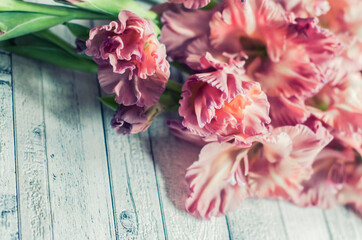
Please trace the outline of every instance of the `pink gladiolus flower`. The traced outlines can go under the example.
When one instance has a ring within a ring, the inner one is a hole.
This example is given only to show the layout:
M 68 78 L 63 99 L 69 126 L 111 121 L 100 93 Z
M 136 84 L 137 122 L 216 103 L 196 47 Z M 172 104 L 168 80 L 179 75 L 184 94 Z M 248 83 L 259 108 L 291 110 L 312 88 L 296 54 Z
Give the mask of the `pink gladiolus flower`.
M 362 31 L 361 27 L 362 23 L 362 15 L 359 13 L 362 8 L 362 2 L 359 0 L 341 0 L 337 1 L 333 0 L 328 0 L 330 6 L 330 10 L 327 14 L 320 16 L 320 20 L 327 25 L 329 29 L 331 29 L 334 33 L 338 34 L 343 33 L 349 33 L 361 39 L 362 39 Z
M 227 141 L 235 138 L 236 140 L 245 144 L 250 144 L 250 138 L 265 133 L 267 129 L 264 125 L 270 123 L 269 112 L 269 104 L 265 95 L 261 90 L 259 84 L 250 80 L 244 73 L 243 69 L 239 62 L 231 62 L 230 65 L 217 62 L 208 54 L 203 60 L 215 69 L 215 71 L 206 73 L 202 73 L 191 76 L 185 83 L 183 87 L 182 99 L 180 102 L 179 115 L 185 118 L 182 123 L 186 127 L 192 132 L 206 138 L 213 136 L 220 141 Z
M 263 197 L 285 199 L 296 199 L 302 188 L 302 182 L 310 178 L 312 171 L 312 165 L 317 154 L 331 141 L 332 137 L 325 128 L 320 125 L 316 125 L 316 132 L 303 125 L 298 125 L 294 127 L 289 126 L 274 129 L 270 133 L 259 138 L 250 148 L 230 143 L 212 143 L 205 145 L 200 154 L 199 160 L 189 167 L 186 174 L 186 178 L 190 186 L 190 195 L 186 202 L 186 209 L 191 213 L 207 219 L 213 216 L 223 215 L 228 211 L 234 209 L 245 197 Z
M 329 126 L 333 135 L 341 141 L 346 143 L 347 146 L 353 146 L 361 155 L 362 151 L 362 98 L 361 94 L 362 90 L 362 75 L 358 72 L 349 75 L 345 78 L 337 85 L 339 83 L 333 83 L 329 84 L 317 95 L 314 98 L 309 104 L 314 104 L 314 106 L 308 108 L 314 116 Z M 322 110 L 318 109 L 319 106 Z
M 350 150 L 340 151 L 334 150 L 330 148 L 324 148 L 318 155 L 313 165 L 313 173 L 312 177 L 303 183 L 303 189 L 300 194 L 300 196 L 293 202 L 296 204 L 304 207 L 311 206 L 317 206 L 323 208 L 330 208 L 337 204 L 337 194 L 343 187 L 346 181 L 346 165 L 354 162 L 354 152 Z
M 116 101 L 120 104 L 128 106 L 133 105 L 142 106 L 151 106 L 157 103 L 164 89 L 170 74 L 164 46 L 158 42 L 153 26 L 152 22 L 146 19 L 141 18 L 134 14 L 128 11 L 122 11 L 119 15 L 119 21 L 112 21 L 109 25 L 105 25 L 93 28 L 90 32 L 90 37 L 87 43 L 87 47 L 86 54 L 93 57 L 99 68 L 98 78 L 101 86 L 106 93 L 112 94 L 116 94 Z
M 346 181 L 343 188 L 338 194 L 338 201 L 340 204 L 352 206 L 353 209 L 357 212 L 362 215 L 362 165 L 360 162 L 359 164 L 355 164 L 347 166 L 346 169 Z
M 196 9 L 201 8 L 207 5 L 210 1 L 211 0 L 168 0 L 168 2 L 175 3 L 183 3 L 184 6 L 189 9 Z
M 326 14 L 330 9 L 330 5 L 328 0 L 274 0 L 277 2 L 281 4 L 286 11 L 295 13 L 298 17 L 318 16 Z
M 186 175 L 186 179 L 189 184 L 191 193 L 186 201 L 186 209 L 191 213 L 202 218 L 208 219 L 212 216 L 217 216 L 224 215 L 229 211 L 235 209 L 247 195 L 247 191 L 244 173 L 242 169 L 242 164 L 246 159 L 247 149 L 243 149 L 231 143 L 210 143 L 201 150 L 198 161 L 192 164 L 188 169 Z
M 188 55 L 184 53 L 188 51 L 189 45 L 194 45 L 193 43 L 194 41 L 199 42 L 199 39 L 208 33 L 209 27 L 209 23 L 214 12 L 214 10 L 208 11 L 197 10 L 191 11 L 187 11 L 179 7 L 175 7 L 163 13 L 161 18 L 163 25 L 161 35 L 161 42 L 166 45 L 167 53 L 172 59 L 181 62 L 185 62 Z M 206 52 L 202 50 L 198 45 L 197 47 L 197 55 L 205 55 Z M 207 43 L 207 41 L 202 41 L 201 45 Z M 196 21 L 199 24 L 195 24 Z
M 250 194 L 255 197 L 285 199 L 296 199 L 302 187 L 301 183 L 305 180 L 309 179 L 312 173 L 312 165 L 317 155 L 333 138 L 326 129 L 317 123 L 315 132 L 303 125 L 280 127 L 272 130 L 271 135 L 264 138 L 260 141 L 263 145 L 262 149 L 256 149 L 249 157 L 250 164 L 249 171 L 248 182 L 250 189 Z

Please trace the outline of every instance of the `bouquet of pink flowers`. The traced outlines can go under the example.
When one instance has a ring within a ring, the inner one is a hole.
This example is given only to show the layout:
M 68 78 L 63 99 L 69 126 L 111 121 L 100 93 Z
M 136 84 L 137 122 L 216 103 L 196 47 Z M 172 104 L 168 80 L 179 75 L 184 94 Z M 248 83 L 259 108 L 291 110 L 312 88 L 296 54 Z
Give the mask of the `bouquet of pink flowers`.
M 340 204 L 349 206 L 362 215 L 362 14 L 362 0 L 225 0 L 220 2 L 204 0 L 174 0 L 152 6 L 151 10 L 146 10 L 133 0 L 58 0 L 71 6 L 57 7 L 11 0 L 0 2 L 0 47 L 7 51 L 83 71 L 97 72 L 100 85 L 109 96 L 99 100 L 116 111 L 110 125 L 120 134 L 134 134 L 146 130 L 157 116 L 166 111 L 177 110 L 180 118 L 167 121 L 168 128 L 175 136 L 203 147 L 197 160 L 187 169 L 186 178 L 191 192 L 186 202 L 187 211 L 201 218 L 223 215 L 235 208 L 246 198 L 262 198 L 286 200 L 300 206 L 316 206 L 327 208 Z M 77 37 L 76 48 L 47 29 L 62 23 Z M 111 22 L 91 29 L 69 22 L 73 19 L 104 19 Z M 185 82 L 179 83 L 170 79 L 170 64 L 189 77 Z

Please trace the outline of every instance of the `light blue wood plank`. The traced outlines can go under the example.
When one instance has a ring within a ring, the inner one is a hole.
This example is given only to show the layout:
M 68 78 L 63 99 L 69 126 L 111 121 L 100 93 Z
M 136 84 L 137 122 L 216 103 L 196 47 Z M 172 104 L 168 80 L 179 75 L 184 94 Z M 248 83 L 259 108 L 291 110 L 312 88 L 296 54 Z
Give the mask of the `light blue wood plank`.
M 109 171 L 111 177 L 113 200 L 114 214 L 116 221 L 116 227 L 118 239 L 165 239 L 164 233 L 155 175 L 149 142 L 149 136 L 147 132 L 136 135 L 126 136 L 118 135 L 110 126 L 110 121 L 114 113 L 108 109 L 104 109 L 104 114 L 107 143 Z
M 17 146 L 16 152 L 19 168 L 17 173 L 18 177 L 18 185 L 19 201 L 21 204 L 21 211 L 18 213 L 21 220 L 21 229 L 20 234 L 22 239 L 52 239 L 52 221 L 50 211 L 51 206 L 49 196 L 49 181 L 48 162 L 45 143 L 46 138 L 45 131 L 43 97 L 43 82 L 40 62 L 16 56 L 13 56 L 13 74 L 15 119 Z
M 237 210 L 228 214 L 227 217 L 229 223 L 229 227 L 232 239 L 259 240 L 264 240 L 268 239 L 273 240 L 283 240 L 288 238 L 285 227 L 285 223 L 280 211 L 279 206 L 277 201 L 268 200 L 262 199 L 249 199 L 245 200 Z
M 302 240 L 306 239 L 311 240 L 326 240 L 330 239 L 330 233 L 325 221 L 322 209 L 316 207 L 302 208 L 285 201 L 280 201 L 279 203 L 284 221 L 287 234 L 290 240 Z
M 0 238 L 5 239 L 18 239 L 18 225 L 17 202 L 16 179 L 16 163 L 14 151 L 14 140 L 13 117 L 13 96 L 12 92 L 11 65 L 11 58 L 9 54 L 0 51 Z
M 351 211 L 342 206 L 338 206 L 334 208 L 324 211 L 325 219 L 326 223 L 328 227 L 332 237 L 336 240 L 351 239 L 362 239 L 361 230 L 362 232 L 362 223 L 358 216 L 357 216 Z M 355 224 L 359 222 L 359 224 Z
M 184 178 L 185 174 L 186 168 L 190 166 L 192 162 L 197 160 L 200 148 L 196 147 L 189 143 L 179 140 L 170 134 L 166 125 L 165 120 L 167 116 L 163 115 L 156 119 L 149 130 L 152 144 L 152 150 L 154 158 L 160 198 L 160 203 L 163 215 L 165 232 L 169 239 L 222 239 L 229 239 L 229 235 L 225 218 L 214 218 L 209 221 L 201 220 L 195 218 L 185 211 L 185 201 L 188 194 L 188 186 Z
M 94 74 L 79 73 L 41 63 L 42 78 L 43 78 L 46 144 L 50 182 L 51 215 L 52 213 L 54 239 L 115 239 L 114 223 L 106 155 L 100 104 L 96 97 L 98 93 L 98 88 L 96 78 Z

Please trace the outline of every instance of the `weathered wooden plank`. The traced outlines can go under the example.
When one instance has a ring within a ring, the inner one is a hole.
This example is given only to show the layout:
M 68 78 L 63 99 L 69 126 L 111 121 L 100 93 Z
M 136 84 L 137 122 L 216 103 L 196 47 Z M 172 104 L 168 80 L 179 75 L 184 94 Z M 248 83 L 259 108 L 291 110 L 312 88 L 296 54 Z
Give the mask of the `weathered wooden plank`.
M 323 211 L 319 208 L 314 207 L 304 208 L 299 207 L 292 204 L 284 201 L 279 201 L 280 206 L 282 215 L 284 220 L 285 226 L 289 239 L 294 240 L 302 240 L 306 239 L 313 240 L 319 240 L 330 239 L 330 233 L 328 228 L 325 222 Z
M 338 206 L 334 208 L 324 211 L 325 220 L 327 224 L 332 237 L 336 240 L 351 239 L 362 239 L 362 223 L 358 216 L 357 216 L 351 211 L 342 206 Z
M 43 98 L 43 83 L 42 74 L 38 62 L 13 55 L 13 70 L 15 107 L 15 117 L 17 148 L 17 156 L 19 168 L 17 173 L 18 177 L 18 184 L 19 200 L 21 208 L 19 215 L 21 222 L 21 237 L 24 239 L 51 239 L 52 235 L 52 225 L 50 211 L 49 187 L 46 150 L 45 141 Z
M 169 133 L 168 129 L 165 123 L 165 114 L 156 119 L 149 130 L 151 138 L 153 155 L 155 163 L 160 199 L 160 204 L 162 209 L 165 232 L 168 239 L 229 239 L 229 236 L 225 218 L 214 218 L 209 221 L 204 221 L 194 218 L 185 211 L 184 203 L 188 193 L 188 186 L 184 177 L 186 168 L 190 166 L 193 161 L 197 160 L 200 148 L 183 141 L 177 139 Z
M 115 239 L 113 217 L 108 172 L 100 104 L 96 98 L 98 91 L 95 75 L 75 72 L 59 68 L 46 64 L 40 64 L 43 78 L 44 110 L 46 141 L 46 148 L 48 160 L 49 182 L 51 205 L 51 211 L 53 223 L 53 234 L 55 239 Z
M 18 239 L 18 225 L 17 202 L 16 179 L 16 164 L 14 150 L 14 139 L 13 116 L 13 95 L 12 91 L 11 64 L 11 58 L 9 54 L 0 51 L 0 235 L 2 239 Z
M 266 200 L 262 199 L 249 199 L 244 201 L 238 209 L 234 212 L 229 213 L 227 217 L 229 225 L 230 234 L 232 239 L 246 239 L 255 240 L 276 239 L 281 240 L 288 239 L 286 234 L 284 221 L 281 215 L 279 207 L 277 201 Z
M 111 174 L 111 179 L 113 194 L 113 200 L 114 214 L 116 218 L 116 227 L 119 239 L 164 239 L 163 225 L 162 220 L 156 181 L 152 158 L 149 145 L 149 137 L 147 132 L 136 135 L 126 136 L 119 135 L 110 127 L 110 123 L 113 112 L 105 108 L 104 114 L 108 153 L 109 170 Z

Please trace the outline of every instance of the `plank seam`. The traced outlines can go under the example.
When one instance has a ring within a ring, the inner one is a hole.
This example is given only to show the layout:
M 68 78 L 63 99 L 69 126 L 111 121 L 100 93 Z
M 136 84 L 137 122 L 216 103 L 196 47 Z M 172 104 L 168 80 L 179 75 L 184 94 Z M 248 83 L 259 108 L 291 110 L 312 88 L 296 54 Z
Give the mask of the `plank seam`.
M 104 116 L 105 112 L 102 104 L 99 102 L 102 114 L 101 119 L 102 117 L 102 123 L 104 139 L 106 157 L 107 163 L 108 179 L 110 188 L 110 192 L 111 202 L 112 207 L 113 221 L 115 232 L 116 240 L 120 239 L 119 238 L 119 231 L 117 223 L 117 218 L 115 206 L 115 200 L 113 190 L 113 180 L 112 176 L 111 163 L 109 159 L 108 139 L 107 137 Z M 98 88 L 98 95 L 101 96 L 101 92 L 99 84 L 97 84 Z M 111 232 L 111 227 L 110 230 Z
M 226 224 L 228 232 L 229 238 L 229 240 L 232 240 L 231 231 L 230 230 L 228 218 L 229 217 L 225 216 Z
M 165 240 L 166 239 L 168 239 L 167 230 L 165 222 L 165 218 L 164 214 L 163 205 L 159 189 L 158 177 L 157 176 L 156 165 L 153 150 L 152 141 L 151 136 L 150 129 L 146 132 L 148 132 L 148 138 L 150 147 L 150 151 L 153 163 L 155 178 L 157 191 L 159 202 L 161 214 L 162 222 L 164 233 Z
M 21 233 L 20 229 L 21 229 L 20 208 L 20 199 L 19 178 L 19 168 L 17 150 L 17 137 L 16 139 L 17 134 L 16 123 L 15 104 L 13 79 L 14 80 L 12 71 L 10 71 L 11 77 L 11 83 L 7 82 L 6 83 L 11 87 L 12 99 L 12 109 L 13 125 L 13 129 L 14 149 L 14 154 L 15 174 L 15 179 L 16 195 L 17 215 L 18 239 L 21 239 Z M 12 62 L 12 55 L 10 54 L 3 54 L 9 56 L 10 60 L 10 69 L 12 70 L 13 65 Z
M 333 235 L 332 235 L 328 221 L 325 213 L 325 210 L 322 211 L 323 216 L 326 226 L 326 227 L 328 231 L 329 239 L 333 240 L 331 239 L 333 239 Z
M 282 210 L 281 211 L 280 201 L 277 201 L 277 205 L 278 207 L 279 213 L 281 220 L 281 221 L 283 225 L 284 232 L 286 237 L 286 239 L 290 239 L 290 237 L 288 233 L 284 218 Z
M 40 66 L 38 65 L 40 67 L 38 67 L 42 77 L 41 80 L 41 90 L 42 98 L 41 98 L 43 125 L 43 137 L 44 135 L 43 141 L 45 156 L 46 165 L 47 179 L 47 194 L 49 202 L 49 210 L 51 229 L 50 234 L 51 232 L 51 239 L 55 240 L 54 239 L 54 232 L 53 215 L 52 210 L 53 212 L 50 190 L 50 183 L 49 164 L 48 154 L 47 143 L 46 127 L 45 120 L 45 109 L 44 90 L 44 81 L 43 72 Z

